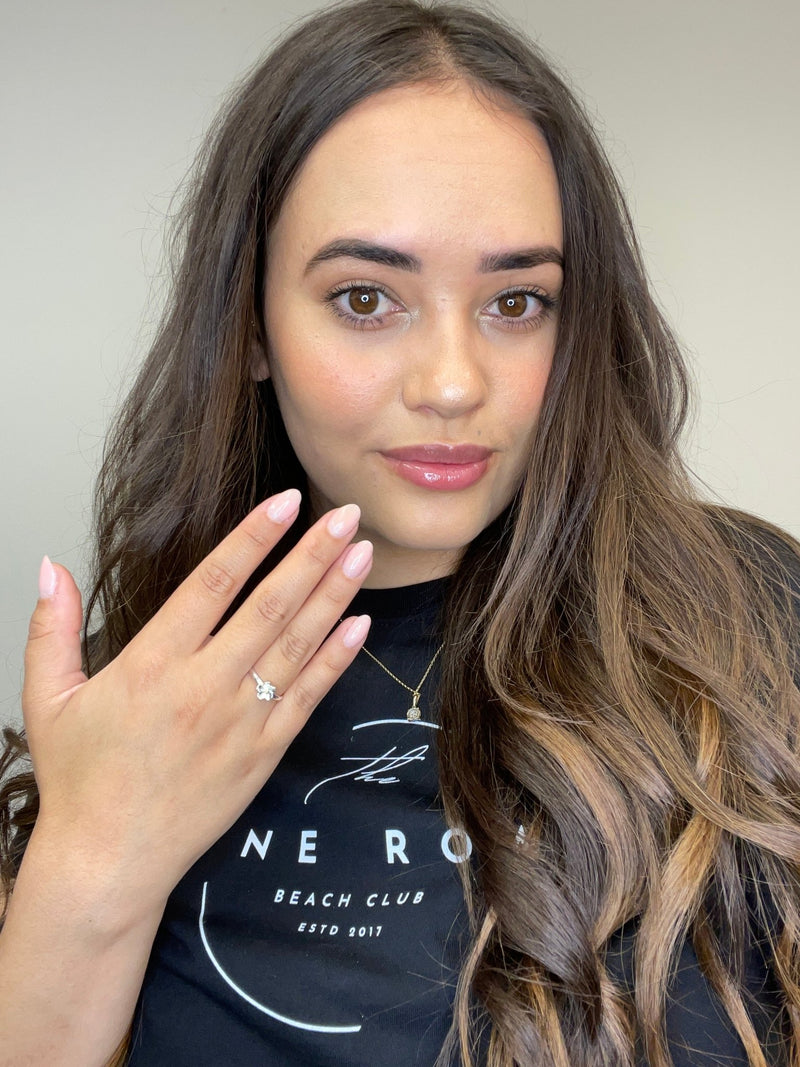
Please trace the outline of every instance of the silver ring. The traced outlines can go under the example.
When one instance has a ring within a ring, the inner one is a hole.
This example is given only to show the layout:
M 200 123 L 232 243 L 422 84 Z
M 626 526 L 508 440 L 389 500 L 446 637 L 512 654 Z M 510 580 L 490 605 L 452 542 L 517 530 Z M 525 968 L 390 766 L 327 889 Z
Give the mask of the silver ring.
M 275 686 L 269 682 L 261 679 L 254 669 L 251 673 L 256 683 L 256 695 L 257 699 L 269 702 L 281 700 L 282 696 L 278 695 Z

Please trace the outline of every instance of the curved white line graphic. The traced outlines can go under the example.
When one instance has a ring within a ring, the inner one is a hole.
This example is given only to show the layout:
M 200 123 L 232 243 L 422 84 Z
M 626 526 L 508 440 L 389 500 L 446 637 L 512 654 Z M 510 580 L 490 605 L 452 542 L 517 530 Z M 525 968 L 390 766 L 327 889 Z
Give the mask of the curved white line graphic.
M 199 926 L 200 934 L 206 953 L 217 971 L 229 987 L 253 1007 L 283 1024 L 303 1030 L 321 1033 L 356 1033 L 360 1031 L 362 1025 L 340 1026 L 329 1026 L 307 1023 L 287 1017 L 276 1012 L 255 1000 L 235 983 L 223 969 L 215 957 L 208 941 L 204 926 L 207 887 L 208 883 L 204 882 L 203 887 Z
M 392 719 L 387 719 L 375 720 L 355 725 L 350 728 L 354 731 L 375 725 L 400 723 L 405 726 L 421 726 L 436 729 L 441 729 L 437 723 L 421 720 L 409 720 L 406 718 L 396 718 Z

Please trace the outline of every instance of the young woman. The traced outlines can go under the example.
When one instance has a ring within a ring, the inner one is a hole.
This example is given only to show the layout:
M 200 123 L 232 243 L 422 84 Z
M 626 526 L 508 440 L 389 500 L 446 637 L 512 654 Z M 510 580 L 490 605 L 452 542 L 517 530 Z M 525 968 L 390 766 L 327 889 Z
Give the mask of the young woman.
M 361 0 L 317 14 L 285 38 L 239 91 L 211 138 L 183 217 L 184 249 L 165 322 L 110 441 L 99 487 L 97 568 L 82 651 L 80 595 L 67 571 L 44 560 L 27 653 L 24 739 L 8 736 L 2 826 L 3 876 L 9 903 L 0 942 L 0 1063 L 95 1064 L 360 1064 L 623 1065 L 800 1063 L 800 842 L 796 598 L 800 551 L 787 535 L 749 516 L 698 502 L 675 449 L 687 398 L 681 355 L 652 300 L 619 189 L 581 109 L 536 50 L 511 28 L 466 6 Z

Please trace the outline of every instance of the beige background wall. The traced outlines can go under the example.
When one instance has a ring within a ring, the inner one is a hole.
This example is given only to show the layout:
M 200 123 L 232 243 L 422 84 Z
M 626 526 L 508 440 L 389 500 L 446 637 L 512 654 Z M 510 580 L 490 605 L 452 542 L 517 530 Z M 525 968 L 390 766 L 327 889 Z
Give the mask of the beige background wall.
M 38 563 L 44 551 L 82 574 L 88 536 L 90 488 L 105 427 L 125 378 L 139 357 L 157 310 L 160 234 L 173 193 L 225 88 L 262 52 L 277 29 L 317 4 L 246 0 L 69 0 L 28 0 L 24 5 L 2 0 L 0 59 L 0 326 L 2 462 L 2 596 L 0 600 L 0 720 L 16 717 L 27 618 L 34 602 Z M 710 493 L 769 518 L 800 537 L 800 346 L 797 341 L 800 306 L 800 140 L 798 133 L 800 6 L 795 0 L 769 0 L 755 7 L 744 0 L 503 1 L 497 6 L 519 20 L 561 62 L 600 120 L 608 147 L 628 189 L 656 290 L 691 354 L 699 384 L 700 416 L 686 452 Z

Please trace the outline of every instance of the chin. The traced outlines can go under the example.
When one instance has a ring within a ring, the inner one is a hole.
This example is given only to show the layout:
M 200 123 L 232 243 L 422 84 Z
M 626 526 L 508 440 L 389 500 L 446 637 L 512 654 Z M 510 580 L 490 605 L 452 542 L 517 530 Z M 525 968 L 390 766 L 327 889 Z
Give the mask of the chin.
M 482 532 L 483 526 L 473 527 L 460 533 L 451 527 L 446 531 L 434 531 L 422 525 L 413 530 L 407 531 L 392 531 L 387 540 L 398 548 L 413 551 L 437 553 L 460 553 Z

